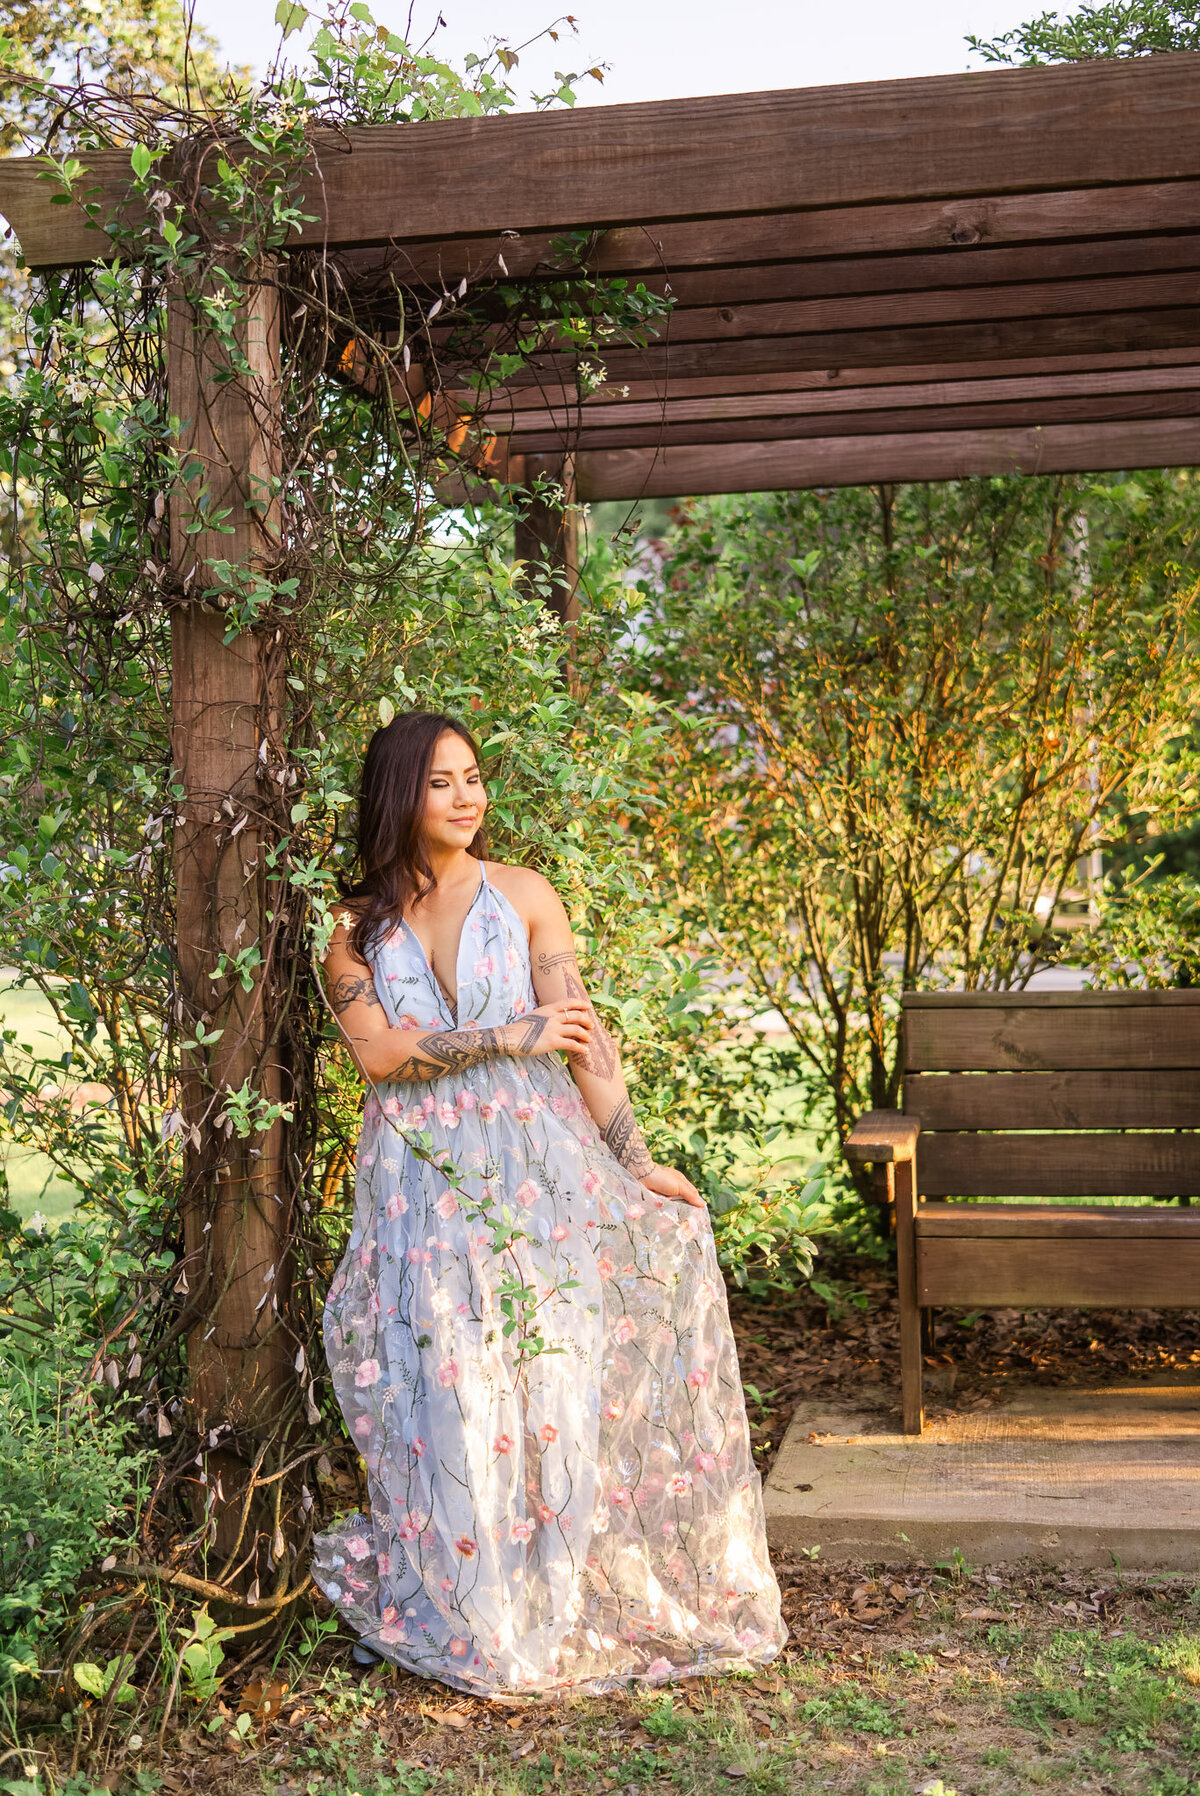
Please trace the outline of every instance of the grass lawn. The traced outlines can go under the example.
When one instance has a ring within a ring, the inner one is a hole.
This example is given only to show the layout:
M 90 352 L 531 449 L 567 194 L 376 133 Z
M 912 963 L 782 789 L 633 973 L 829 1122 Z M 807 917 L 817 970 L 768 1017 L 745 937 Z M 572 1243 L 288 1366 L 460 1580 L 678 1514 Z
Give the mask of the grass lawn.
M 362 1674 L 348 1666 L 344 1638 L 325 1641 L 304 1671 L 284 1657 L 242 1693 L 244 1740 L 234 1731 L 239 1698 L 231 1696 L 214 1734 L 188 1733 L 163 1763 L 163 1788 L 259 1796 L 557 1796 L 717 1796 L 740 1791 L 767 1796 L 912 1796 L 1011 1796 L 1044 1788 L 1118 1796 L 1195 1796 L 1200 1790 L 1200 1590 L 1097 1574 L 1063 1577 L 1037 1569 L 983 1573 L 964 1567 L 886 1573 L 808 1565 L 780 1573 L 793 1640 L 782 1661 L 757 1676 L 685 1683 L 666 1692 L 539 1704 L 478 1702 L 381 1666 Z M 262 1719 L 264 1694 L 279 1718 Z
M 60 1178 L 52 1162 L 43 1156 L 0 1138 L 0 1160 L 8 1180 L 10 1203 L 24 1221 L 39 1211 L 51 1224 L 71 1213 L 80 1195 L 75 1185 Z M 0 974 L 0 1027 L 16 1031 L 15 1051 L 27 1048 L 40 1055 L 51 1056 L 63 1051 L 68 1045 L 42 995 L 31 987 L 17 988 L 9 975 Z

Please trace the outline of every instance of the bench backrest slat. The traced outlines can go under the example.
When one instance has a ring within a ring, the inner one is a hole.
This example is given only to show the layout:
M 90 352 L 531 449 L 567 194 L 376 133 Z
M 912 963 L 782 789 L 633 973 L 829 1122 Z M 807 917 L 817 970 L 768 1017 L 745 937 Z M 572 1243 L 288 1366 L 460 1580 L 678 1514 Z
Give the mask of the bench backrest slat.
M 903 1108 L 922 1121 L 917 1173 L 924 1197 L 1190 1197 L 1200 1195 L 1200 1132 L 1200 1097 L 1200 991 L 1012 994 L 973 993 L 903 994 L 905 1084 Z
M 1027 1007 L 909 1008 L 905 1010 L 905 1071 L 1049 1071 L 1099 1069 L 1200 1068 L 1200 1007 L 1089 1007 L 1084 1011 Z

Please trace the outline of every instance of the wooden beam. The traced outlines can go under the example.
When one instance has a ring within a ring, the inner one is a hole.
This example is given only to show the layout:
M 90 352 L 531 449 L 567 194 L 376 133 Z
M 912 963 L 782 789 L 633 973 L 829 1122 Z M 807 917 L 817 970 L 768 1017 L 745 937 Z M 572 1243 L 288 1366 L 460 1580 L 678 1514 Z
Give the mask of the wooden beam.
M 198 1425 L 256 1429 L 279 1420 L 285 1393 L 294 1389 L 293 1346 L 282 1335 L 292 1268 L 287 1257 L 290 1187 L 282 1122 L 246 1141 L 218 1126 L 225 1095 L 246 1082 L 268 1102 L 285 1103 L 290 1096 L 274 1038 L 270 915 L 283 903 L 265 858 L 286 826 L 274 773 L 282 762 L 284 652 L 271 633 L 245 629 L 226 642 L 226 614 L 201 596 L 218 582 L 212 563 L 221 561 L 248 575 L 277 555 L 277 499 L 273 488 L 281 463 L 278 415 L 279 311 L 277 290 L 267 283 L 248 287 L 239 343 L 249 369 L 232 377 L 228 359 L 192 307 L 179 298 L 169 304 L 168 383 L 172 413 L 180 419 L 181 487 L 171 496 L 171 557 L 180 594 L 172 609 L 172 755 L 185 796 L 178 810 L 174 846 L 182 1052 L 181 1106 L 188 1132 L 182 1209 L 189 1308 L 195 1318 L 188 1335 L 190 1402 Z M 264 945 L 249 993 L 228 965 L 256 941 Z M 207 1047 L 192 1041 L 198 1024 L 219 1037 Z
M 1200 109 L 1194 104 L 1200 54 L 1177 54 L 1046 67 L 980 71 L 919 79 L 358 129 L 319 137 L 313 148 L 313 177 L 305 183 L 305 205 L 320 215 L 299 240 L 337 245 L 485 234 L 501 229 L 548 231 L 763 212 L 1192 179 L 1200 172 Z M 38 266 L 94 259 L 104 248 L 78 205 L 49 207 L 37 165 L 23 158 L 0 169 L 0 208 L 14 225 L 27 261 Z M 129 189 L 126 151 L 87 154 L 85 180 L 105 222 Z
M 1144 313 L 1140 311 L 975 321 L 891 328 L 814 331 L 803 335 L 730 341 L 718 347 L 708 343 L 653 344 L 644 349 L 615 348 L 606 355 L 607 378 L 614 386 L 641 379 L 684 380 L 709 377 L 716 365 L 731 375 L 791 372 L 800 368 L 850 370 L 879 366 L 1054 357 L 1060 354 L 1123 352 L 1143 353 L 1152 349 L 1183 348 L 1194 354 L 1200 343 L 1200 304 Z M 538 386 L 546 378 L 561 378 L 566 365 L 562 358 L 549 357 L 515 377 L 510 385 Z
M 832 208 L 612 227 L 598 232 L 583 261 L 594 273 L 650 276 L 727 269 L 760 269 L 779 263 L 874 256 L 898 257 L 918 252 L 946 250 L 969 260 L 979 246 L 1084 243 L 1163 232 L 1195 232 L 1200 215 L 1200 180 L 1177 181 Z M 443 238 L 345 252 L 347 277 L 366 291 L 391 281 L 452 291 L 460 282 L 499 278 L 505 269 L 515 278 L 561 270 L 564 258 L 546 233 L 494 230 L 478 237 Z
M 674 408 L 639 426 L 615 418 L 607 428 L 588 419 L 581 428 L 530 430 L 525 422 L 511 434 L 510 448 L 513 453 L 546 454 L 565 448 L 586 452 L 691 444 L 728 444 L 733 454 L 746 443 L 831 436 L 873 436 L 899 433 L 992 430 L 1011 427 L 1192 417 L 1200 416 L 1200 382 L 1198 378 L 1189 389 L 1115 395 L 1043 398 L 1031 392 L 1003 403 L 920 405 L 878 411 L 854 410 L 805 416 L 792 413 L 748 419 L 679 419 Z
M 582 451 L 576 458 L 577 487 L 582 501 L 840 486 L 889 481 L 926 481 L 990 475 L 1190 466 L 1200 463 L 1200 422 L 1187 418 L 1144 423 L 1050 426 L 1046 428 L 817 439 L 740 445 L 735 453 L 721 446 L 656 450 Z
M 1200 334 L 1193 346 L 1082 354 L 836 368 L 784 368 L 768 372 L 746 373 L 729 367 L 700 376 L 634 379 L 604 384 L 580 406 L 573 382 L 569 385 L 549 371 L 535 384 L 502 386 L 494 396 L 490 424 L 501 429 L 505 415 L 544 414 L 551 408 L 566 408 L 574 415 L 598 415 L 610 409 L 619 413 L 626 404 L 661 408 L 664 402 L 715 401 L 766 403 L 782 397 L 811 395 L 837 403 L 840 395 L 865 395 L 878 389 L 880 406 L 892 403 L 885 390 L 890 386 L 959 385 L 981 380 L 1008 379 L 1038 380 L 1044 377 L 1081 375 L 1097 371 L 1171 371 L 1200 363 Z
M 899 407 L 935 407 L 1011 402 L 1037 407 L 1052 400 L 1127 395 L 1168 395 L 1200 387 L 1200 359 L 1192 363 L 1162 368 L 1105 370 L 982 379 L 963 378 L 897 382 L 893 385 L 836 385 L 830 390 L 811 386 L 774 391 L 677 398 L 672 390 L 667 397 L 627 403 L 616 399 L 600 404 L 545 406 L 539 409 L 502 410 L 489 414 L 489 427 L 510 433 L 514 440 L 539 432 L 576 433 L 664 425 L 674 430 L 699 422 L 769 420 L 839 416 L 851 413 L 879 413 Z

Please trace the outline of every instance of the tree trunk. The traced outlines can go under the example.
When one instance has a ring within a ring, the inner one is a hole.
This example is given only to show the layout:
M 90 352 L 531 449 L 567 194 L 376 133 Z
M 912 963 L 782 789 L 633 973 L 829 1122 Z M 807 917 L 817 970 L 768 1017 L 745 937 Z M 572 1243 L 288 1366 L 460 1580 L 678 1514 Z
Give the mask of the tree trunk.
M 172 562 L 182 591 L 172 615 L 173 759 L 182 794 L 176 815 L 174 858 L 177 896 L 178 1016 L 183 1043 L 180 1104 L 185 1126 L 184 1289 L 195 1322 L 188 1334 L 190 1402 L 196 1425 L 256 1433 L 279 1422 L 294 1389 L 293 1354 L 284 1329 L 291 1275 L 287 1248 L 291 1194 L 284 1123 L 241 1138 L 227 1110 L 228 1095 L 241 1090 L 276 1105 L 290 1096 L 276 1041 L 282 998 L 272 941 L 287 894 L 267 865 L 267 853 L 286 825 L 283 742 L 285 647 L 276 626 L 245 628 L 225 642 L 229 619 L 219 600 L 203 600 L 204 589 L 223 583 L 214 562 L 229 563 L 235 584 L 276 561 L 278 524 L 274 490 L 280 459 L 278 295 L 268 284 L 246 287 L 238 340 L 251 372 L 230 373 L 229 357 L 186 299 L 172 301 L 168 330 L 168 383 L 172 414 L 180 420 L 181 480 L 171 499 Z M 198 1042 L 197 1027 L 220 1039 Z

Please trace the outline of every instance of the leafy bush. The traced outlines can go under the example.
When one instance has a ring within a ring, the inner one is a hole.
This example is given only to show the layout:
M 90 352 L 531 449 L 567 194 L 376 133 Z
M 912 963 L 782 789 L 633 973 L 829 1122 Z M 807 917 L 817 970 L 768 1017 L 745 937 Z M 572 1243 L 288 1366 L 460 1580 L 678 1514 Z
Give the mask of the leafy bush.
M 0 1688 L 45 1667 L 47 1652 L 71 1617 L 71 1599 L 84 1575 L 102 1553 L 102 1535 L 132 1503 L 144 1457 L 128 1445 L 132 1423 L 125 1406 L 113 1401 L 107 1387 L 86 1381 L 92 1356 L 83 1329 L 88 1287 L 77 1260 L 88 1261 L 81 1244 L 97 1237 L 98 1227 L 86 1221 L 65 1225 L 58 1238 L 42 1238 L 7 1211 L 0 1211 L 4 1234 L 0 1278 L 5 1313 L 0 1313 Z M 45 1319 L 25 1298 L 24 1278 L 31 1265 L 50 1278 L 43 1291 L 58 1287 L 63 1299 L 57 1318 Z M 101 1282 L 117 1274 L 101 1271 Z

